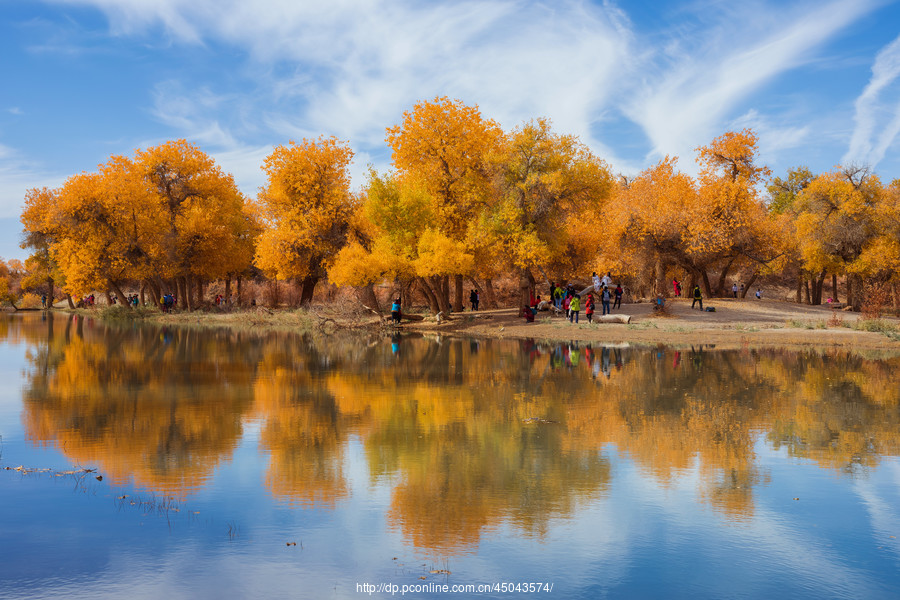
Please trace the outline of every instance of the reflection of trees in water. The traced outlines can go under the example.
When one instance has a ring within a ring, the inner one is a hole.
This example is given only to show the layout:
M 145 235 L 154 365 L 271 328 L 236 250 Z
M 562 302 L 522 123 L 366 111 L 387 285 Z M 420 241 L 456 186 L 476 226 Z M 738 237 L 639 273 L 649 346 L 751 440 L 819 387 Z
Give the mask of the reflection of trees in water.
M 24 394 L 24 419 L 28 438 L 44 443 L 53 443 L 78 464 L 96 463 L 114 483 L 133 479 L 136 485 L 165 493 L 179 494 L 202 485 L 216 466 L 229 455 L 242 436 L 241 418 L 252 405 L 247 389 L 249 378 L 243 355 L 237 348 L 223 355 L 221 342 L 188 330 L 174 331 L 151 328 L 103 328 L 76 317 L 49 324 L 57 330 L 31 357 L 32 367 Z
M 898 360 L 876 361 L 841 352 L 785 353 L 776 351 L 640 350 L 619 347 L 403 336 L 399 339 L 339 335 L 317 338 L 283 332 L 261 336 L 238 332 L 137 327 L 107 328 L 79 318 L 2 322 L 7 331 L 33 344 L 25 398 L 25 420 L 29 438 L 58 447 L 77 463 L 97 463 L 114 478 L 169 493 L 182 493 L 201 484 L 241 439 L 244 418 L 262 420 L 260 447 L 271 456 L 265 484 L 276 498 L 300 505 L 331 506 L 349 494 L 345 461 L 348 440 L 357 436 L 364 445 L 371 479 L 394 485 L 389 519 L 414 545 L 449 553 L 472 547 L 485 529 L 504 522 L 541 536 L 553 518 L 571 514 L 576 506 L 605 492 L 612 474 L 601 449 L 610 442 L 665 486 L 688 470 L 699 474 L 701 497 L 734 519 L 753 513 L 753 489 L 767 478 L 758 468 L 753 446 L 761 433 L 772 445 L 828 467 L 852 471 L 877 464 L 880 455 L 898 455 L 898 391 L 894 378 Z

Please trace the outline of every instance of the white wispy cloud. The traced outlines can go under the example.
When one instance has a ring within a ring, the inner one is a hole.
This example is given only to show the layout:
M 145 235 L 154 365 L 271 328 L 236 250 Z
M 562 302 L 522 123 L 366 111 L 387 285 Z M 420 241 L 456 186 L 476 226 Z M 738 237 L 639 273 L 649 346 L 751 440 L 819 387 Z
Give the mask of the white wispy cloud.
M 878 52 L 872 67 L 872 75 L 867 85 L 855 102 L 855 126 L 848 149 L 843 158 L 843 162 L 859 162 L 874 167 L 883 159 L 886 152 L 895 141 L 900 130 L 900 36 Z
M 619 170 L 636 171 L 643 165 L 616 156 L 617 140 L 603 140 L 604 120 L 624 115 L 642 129 L 648 151 L 643 162 L 651 162 L 666 154 L 682 156 L 681 164 L 690 171 L 694 149 L 720 134 L 748 110 L 744 103 L 780 75 L 818 59 L 815 52 L 852 22 L 883 4 L 881 0 L 794 2 L 787 6 L 759 1 L 689 3 L 680 7 L 676 26 L 665 32 L 640 33 L 627 16 L 628 5 L 582 0 L 533 1 L 503 0 L 418 2 L 411 0 L 334 0 L 330 2 L 271 0 L 250 3 L 237 0 L 48 0 L 56 3 L 92 6 L 105 12 L 116 35 L 145 35 L 161 32 L 187 47 L 225 44 L 238 49 L 247 90 L 230 91 L 211 73 L 200 81 L 164 81 L 155 90 L 153 114 L 161 122 L 215 152 L 252 156 L 260 147 L 309 136 L 336 135 L 385 168 L 384 127 L 397 123 L 415 101 L 445 95 L 479 105 L 484 115 L 509 128 L 539 115 L 551 118 L 557 131 L 575 134 Z M 773 152 L 805 141 L 810 125 L 784 126 L 784 122 L 756 114 L 763 144 Z
M 686 156 L 693 155 L 693 148 L 703 144 L 722 132 L 729 115 L 738 105 L 776 77 L 813 59 L 812 52 L 841 30 L 879 5 L 874 2 L 836 2 L 782 8 L 777 12 L 755 3 L 732 4 L 720 8 L 722 14 L 711 23 L 679 33 L 661 47 L 665 50 L 650 58 L 643 68 L 646 74 L 623 111 L 642 127 L 653 145 L 649 157 L 671 154 Z
M 550 116 L 559 130 L 579 134 L 589 144 L 591 125 L 599 117 L 630 58 L 630 35 L 621 10 L 611 4 L 601 5 L 573 0 L 529 3 L 511 0 L 456 2 L 369 1 L 305 2 L 275 0 L 255 3 L 215 0 L 167 1 L 57 0 L 69 4 L 92 5 L 104 11 L 117 34 L 141 34 L 161 28 L 184 44 L 202 44 L 211 39 L 245 49 L 255 89 L 247 91 L 257 103 L 259 120 L 275 133 L 336 135 L 375 155 L 384 144 L 384 127 L 399 122 L 403 111 L 416 101 L 446 95 L 479 105 L 484 114 L 509 128 L 535 116 Z M 170 82 L 158 89 L 153 111 L 159 120 L 197 140 L 231 147 L 240 132 L 221 123 L 200 93 L 182 94 Z
M 0 143 L 0 218 L 16 218 L 20 215 L 24 200 L 25 191 L 31 188 L 40 187 L 57 187 L 64 181 L 65 176 L 49 172 L 38 164 L 24 157 L 22 153 L 11 147 Z

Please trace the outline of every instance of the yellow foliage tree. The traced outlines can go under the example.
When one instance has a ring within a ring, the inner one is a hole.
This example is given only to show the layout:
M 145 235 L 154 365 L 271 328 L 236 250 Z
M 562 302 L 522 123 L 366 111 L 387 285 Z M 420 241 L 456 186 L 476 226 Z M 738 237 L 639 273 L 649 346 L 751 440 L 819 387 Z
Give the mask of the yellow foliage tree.
M 347 240 L 350 220 L 359 203 L 350 192 L 349 165 L 354 154 L 346 143 L 331 137 L 279 146 L 265 160 L 264 168 L 268 177 L 268 184 L 260 193 L 255 207 L 264 228 L 259 239 L 255 260 L 256 265 L 271 276 L 299 281 L 301 285 L 301 304 L 311 301 L 315 286 L 324 275 L 329 258 L 338 253 Z
M 469 227 L 483 211 L 491 195 L 489 156 L 499 147 L 502 137 L 502 130 L 494 121 L 482 118 L 477 106 L 467 106 L 460 101 L 441 96 L 431 101 L 420 101 L 409 111 L 404 112 L 402 124 L 388 128 L 386 140 L 392 151 L 393 166 L 401 177 L 414 179 L 422 185 L 432 198 L 433 227 L 447 237 L 459 241 L 464 241 Z M 454 273 L 455 289 L 453 310 L 462 311 L 462 280 L 465 273 Z M 432 288 L 427 293 L 447 298 L 440 303 L 449 303 L 449 283 L 445 282 L 439 289 Z
M 558 271 L 564 269 L 566 277 L 571 277 L 594 258 L 600 232 L 595 225 L 596 217 L 603 208 L 613 189 L 612 178 L 606 164 L 595 156 L 573 136 L 554 133 L 547 118 L 524 123 L 506 137 L 502 146 L 493 156 L 497 199 L 491 208 L 489 223 L 497 245 L 520 275 L 521 304 L 527 304 L 534 287 L 533 269 Z
M 817 176 L 798 196 L 796 226 L 801 257 L 805 268 L 812 273 L 831 271 L 848 275 L 848 303 L 858 310 L 862 303 L 862 281 L 872 275 L 880 268 L 879 261 L 889 249 L 889 240 L 880 240 L 879 211 L 884 204 L 886 196 L 878 178 L 863 167 L 848 166 Z

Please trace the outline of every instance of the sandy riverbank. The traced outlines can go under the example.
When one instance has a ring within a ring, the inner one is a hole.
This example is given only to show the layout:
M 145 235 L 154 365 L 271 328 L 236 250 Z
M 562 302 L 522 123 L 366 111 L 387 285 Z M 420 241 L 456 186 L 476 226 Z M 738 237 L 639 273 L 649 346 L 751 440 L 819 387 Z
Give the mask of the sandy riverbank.
M 716 308 L 715 312 L 691 310 L 689 300 L 669 300 L 667 317 L 654 313 L 650 303 L 627 304 L 614 313 L 632 316 L 630 324 L 588 324 L 583 313 L 579 324 L 572 324 L 562 317 L 540 312 L 533 323 L 526 323 L 513 308 L 457 313 L 439 324 L 431 315 L 418 322 L 403 321 L 400 331 L 515 339 L 528 338 L 547 340 L 684 346 L 702 344 L 714 344 L 718 347 L 774 346 L 796 348 L 811 347 L 900 352 L 900 320 L 892 317 L 883 318 L 876 323 L 865 321 L 861 314 L 772 300 L 748 300 L 714 299 L 704 304 Z M 203 312 L 163 314 L 155 311 L 142 311 L 146 322 L 177 326 L 241 328 L 327 332 L 337 328 L 370 328 L 379 326 L 379 317 L 366 314 L 351 315 L 326 306 L 313 306 L 311 310 L 271 310 L 260 308 L 229 313 Z M 865 327 L 883 330 L 866 332 Z M 96 311 L 77 311 L 89 314 Z
M 657 316 L 649 303 L 623 305 L 615 314 L 631 315 L 631 324 L 588 324 L 582 312 L 579 324 L 572 324 L 564 318 L 539 312 L 534 323 L 526 323 L 514 309 L 505 309 L 454 314 L 452 320 L 440 325 L 432 321 L 402 325 L 405 330 L 432 331 L 492 337 L 526 338 L 619 343 L 684 345 L 715 344 L 719 347 L 770 346 L 793 347 L 839 347 L 862 350 L 872 349 L 900 351 L 900 321 L 895 318 L 882 318 L 879 323 L 888 333 L 856 329 L 874 323 L 864 323 L 860 314 L 777 301 L 715 299 L 704 304 L 715 307 L 715 313 L 691 309 L 689 300 L 669 300 L 668 305 L 669 316 Z

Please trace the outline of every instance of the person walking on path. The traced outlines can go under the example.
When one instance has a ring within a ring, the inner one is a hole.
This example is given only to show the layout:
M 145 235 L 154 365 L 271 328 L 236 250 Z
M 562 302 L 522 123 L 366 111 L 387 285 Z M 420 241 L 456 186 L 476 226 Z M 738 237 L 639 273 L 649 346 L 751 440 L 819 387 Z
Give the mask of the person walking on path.
M 673 281 L 673 290 L 675 297 L 680 297 L 681 295 L 681 283 L 676 279 L 678 278 L 674 278 Z
M 478 311 L 479 301 L 479 296 L 478 292 L 474 289 L 472 289 L 470 295 L 471 311 Z
M 577 294 L 572 296 L 569 306 L 569 318 L 570 322 L 579 323 L 580 298 Z
M 699 302 L 701 311 L 703 310 L 702 295 L 701 290 L 699 284 L 694 287 L 692 295 L 693 299 L 691 307 L 693 310 L 695 304 Z

